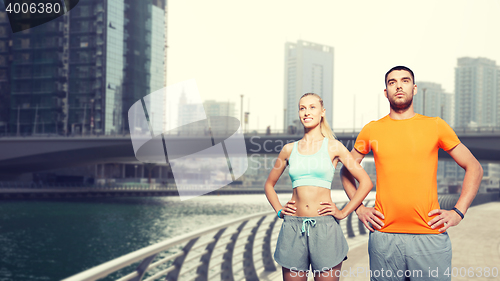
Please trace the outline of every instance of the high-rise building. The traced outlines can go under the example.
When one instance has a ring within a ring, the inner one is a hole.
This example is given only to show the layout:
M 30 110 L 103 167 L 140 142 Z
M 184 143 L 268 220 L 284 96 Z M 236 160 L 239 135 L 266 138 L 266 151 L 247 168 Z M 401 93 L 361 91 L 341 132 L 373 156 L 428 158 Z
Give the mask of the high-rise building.
M 0 70 L 1 82 L 0 91 L 1 107 L 0 120 L 3 124 L 2 133 L 27 133 L 31 134 L 49 132 L 55 132 L 62 128 L 63 118 L 65 114 L 65 93 L 63 88 L 67 81 L 65 70 L 67 74 L 67 48 L 62 48 L 66 38 L 65 22 L 67 18 L 67 14 L 39 26 L 13 34 L 10 25 L 6 12 L 0 12 Z M 5 11 L 2 0 L 0 11 Z
M 188 95 L 185 89 L 183 89 L 178 103 L 177 105 L 173 105 L 178 108 L 177 127 L 174 131 L 180 132 L 186 134 L 199 134 L 203 132 L 208 135 L 208 132 L 206 128 L 206 124 L 197 122 L 201 120 L 205 120 L 207 116 L 202 103 L 201 100 L 195 100 L 189 99 Z M 184 126 L 188 124 L 188 126 Z
M 5 12 L 0 12 L 0 86 L 2 90 L 0 101 L 8 99 L 8 120 L 4 117 L 6 111 L 0 109 L 0 125 L 8 121 L 8 128 L 2 128 L 12 134 L 34 134 L 41 133 L 64 134 L 107 134 L 128 132 L 127 111 L 133 103 L 152 92 L 164 87 L 165 10 L 165 0 L 140 1 L 130 0 L 89 0 L 80 2 L 73 9 L 62 16 L 39 26 L 12 34 L 5 27 L 9 28 Z M 161 101 L 152 101 L 153 104 L 161 104 Z
M 463 177 L 464 173 L 460 173 L 460 170 L 464 171 L 463 170 L 455 161 L 451 160 L 439 160 L 438 162 L 437 177 L 438 182 L 442 182 L 445 181 L 450 183 L 454 183 L 455 182 L 463 179 Z M 460 176 L 462 176 L 462 179 L 459 179 Z
M 500 71 L 495 61 L 485 58 L 476 58 L 464 57 L 458 59 L 455 71 L 455 127 L 473 127 L 477 126 L 481 127 L 496 126 L 500 126 L 499 106 L 500 100 L 499 73 Z
M 206 115 L 210 117 L 211 116 L 228 116 L 237 118 L 236 117 L 235 104 L 236 103 L 227 101 L 228 102 L 218 102 L 214 100 L 206 100 L 203 104 L 205 109 Z
M 223 116 L 236 117 L 235 104 L 234 102 L 218 102 L 214 100 L 208 100 L 202 103 L 193 102 L 189 102 L 184 91 L 177 107 L 179 108 L 178 115 L 178 126 L 180 127 L 184 124 L 192 123 L 190 126 L 183 127 L 179 130 L 183 133 L 199 134 L 202 133 L 208 134 L 209 133 L 206 129 L 204 123 L 193 123 L 197 121 L 205 119 L 207 117 Z M 210 123 L 210 129 L 222 132 L 228 129 L 225 123 Z
M 288 129 L 290 125 L 300 129 L 301 125 L 298 114 L 298 105 L 299 99 L 303 94 L 312 92 L 318 94 L 323 100 L 326 111 L 326 118 L 330 125 L 333 126 L 333 66 L 334 48 L 329 46 L 322 45 L 306 41 L 298 40 L 297 43 L 286 42 L 285 47 L 285 61 L 284 102 L 284 128 Z
M 223 116 L 236 117 L 235 103 L 227 101 L 228 102 L 218 102 L 214 100 L 208 100 L 203 103 L 206 113 L 208 117 L 217 116 Z M 212 131 L 219 132 L 224 132 L 228 130 L 226 122 L 219 123 L 215 122 L 210 122 L 210 126 Z M 243 124 L 241 124 L 242 128 L 243 131 Z
M 417 93 L 414 97 L 414 109 L 417 113 L 428 116 L 435 117 L 439 117 L 446 121 L 451 127 L 453 124 L 452 113 L 453 103 L 453 99 L 452 94 L 446 93 L 443 91 L 441 84 L 430 82 L 425 82 L 417 82 L 418 89 Z M 424 99 L 425 101 L 425 107 L 424 104 Z
M 165 36 L 164 45 L 165 50 L 164 53 L 164 87 L 168 86 L 167 85 L 167 77 L 166 79 L 167 71 L 167 54 L 168 43 L 167 39 L 168 39 L 167 35 L 168 31 L 168 7 L 169 6 L 165 5 L 164 25 L 164 32 Z
M 437 177 L 438 183 L 446 185 L 460 185 L 463 181 L 465 174 L 465 170 L 458 165 L 455 161 L 451 160 L 440 160 L 438 164 Z M 479 192 L 484 192 L 490 187 L 498 188 L 500 181 L 500 164 L 494 163 L 480 163 L 483 169 L 483 177 L 481 185 Z
M 3 12 L 0 12 L 0 134 L 8 134 L 8 124 L 10 113 L 10 100 L 11 62 L 9 56 L 12 46 L 12 39 L 11 41 L 12 34 L 7 13 Z M 3 7 L 3 1 L 0 1 L 0 11 Z

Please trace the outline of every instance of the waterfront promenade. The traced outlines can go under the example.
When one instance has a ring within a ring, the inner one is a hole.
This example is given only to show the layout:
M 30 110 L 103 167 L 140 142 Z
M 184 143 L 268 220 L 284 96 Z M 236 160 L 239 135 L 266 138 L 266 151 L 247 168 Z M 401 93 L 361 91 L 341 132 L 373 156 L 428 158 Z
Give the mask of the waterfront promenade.
M 500 280 L 500 224 L 497 214 L 500 214 L 500 201 L 493 202 L 471 207 L 467 213 L 465 219 L 457 226 L 448 230 L 452 244 L 453 249 L 452 268 L 451 272 L 453 281 L 471 280 L 478 281 L 483 281 Z M 353 239 L 348 239 L 350 248 L 348 255 L 348 260 L 343 263 L 344 276 L 340 279 L 346 281 L 370 280 L 366 273 L 369 268 L 369 261 L 368 257 L 367 244 L 368 235 L 362 236 L 358 236 Z M 281 271 L 279 267 L 276 272 L 270 274 L 260 280 L 282 280 Z M 492 277 L 492 269 L 497 267 L 496 277 Z M 489 277 L 484 277 L 485 273 L 489 270 Z M 314 280 L 310 278 L 307 280 Z

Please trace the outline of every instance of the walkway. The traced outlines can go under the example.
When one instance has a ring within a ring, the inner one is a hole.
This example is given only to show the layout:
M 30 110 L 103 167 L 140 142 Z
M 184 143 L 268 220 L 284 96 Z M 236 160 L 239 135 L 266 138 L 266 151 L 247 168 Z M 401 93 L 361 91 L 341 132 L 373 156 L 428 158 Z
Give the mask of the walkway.
M 484 281 L 500 280 L 500 225 L 498 213 L 500 215 L 500 202 L 497 201 L 473 207 L 469 209 L 464 220 L 458 226 L 451 228 L 448 232 L 451 238 L 453 250 L 452 267 L 452 281 L 458 281 L 467 280 Z M 369 267 L 369 262 L 367 248 L 367 235 L 359 236 L 354 239 L 348 239 L 350 250 L 348 254 L 348 260 L 343 263 L 344 277 L 340 280 L 347 281 L 370 280 L 367 274 Z M 281 271 L 279 268 L 278 272 L 270 274 L 267 278 L 260 280 L 282 280 Z M 496 277 L 490 276 L 496 272 Z M 489 273 L 490 278 L 484 277 Z M 491 270 L 496 267 L 497 271 Z

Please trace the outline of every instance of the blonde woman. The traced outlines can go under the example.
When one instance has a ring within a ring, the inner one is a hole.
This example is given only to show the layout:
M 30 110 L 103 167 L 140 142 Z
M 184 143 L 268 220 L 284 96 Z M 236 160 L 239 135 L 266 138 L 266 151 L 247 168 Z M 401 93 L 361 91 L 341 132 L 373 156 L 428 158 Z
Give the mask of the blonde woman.
M 279 217 L 284 219 L 279 236 L 274 257 L 277 263 L 282 266 L 283 280 L 306 280 L 310 265 L 314 273 L 315 281 L 338 280 L 342 263 L 347 257 L 348 246 L 338 221 L 345 218 L 359 206 L 370 191 L 373 185 L 369 177 L 345 146 L 336 139 L 325 117 L 325 110 L 322 99 L 315 93 L 306 93 L 299 99 L 299 117 L 304 127 L 304 135 L 299 141 L 285 145 L 282 149 L 271 171 L 265 184 L 265 191 L 267 198 Z M 358 189 L 350 202 L 340 211 L 331 199 L 331 184 L 338 161 L 342 163 L 360 183 Z M 274 187 L 287 165 L 290 165 L 289 172 L 292 182 L 293 194 L 291 199 L 284 208 L 280 203 Z

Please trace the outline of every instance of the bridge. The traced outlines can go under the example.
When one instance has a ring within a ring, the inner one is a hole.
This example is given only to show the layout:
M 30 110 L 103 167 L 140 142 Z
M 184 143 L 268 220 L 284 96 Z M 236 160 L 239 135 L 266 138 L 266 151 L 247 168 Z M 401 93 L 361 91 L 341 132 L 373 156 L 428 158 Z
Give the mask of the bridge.
M 137 162 L 129 135 L 115 136 L 72 136 L 68 137 L 54 136 L 14 137 L 0 137 L 0 174 L 16 174 L 98 163 L 124 163 Z M 479 160 L 494 161 L 500 161 L 500 128 L 491 128 L 464 129 L 454 129 L 460 139 Z M 278 154 L 284 144 L 298 140 L 302 135 L 293 135 L 282 132 L 270 134 L 255 132 L 244 134 L 244 139 L 248 154 Z M 203 136 L 193 135 L 173 135 L 163 134 L 163 141 L 171 143 L 176 147 L 190 147 L 198 145 Z M 353 147 L 358 131 L 343 130 L 335 132 L 337 137 L 349 150 Z M 439 155 L 440 159 L 446 159 L 451 157 L 441 149 Z M 178 153 L 182 154 L 182 151 L 168 151 L 168 158 Z

